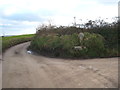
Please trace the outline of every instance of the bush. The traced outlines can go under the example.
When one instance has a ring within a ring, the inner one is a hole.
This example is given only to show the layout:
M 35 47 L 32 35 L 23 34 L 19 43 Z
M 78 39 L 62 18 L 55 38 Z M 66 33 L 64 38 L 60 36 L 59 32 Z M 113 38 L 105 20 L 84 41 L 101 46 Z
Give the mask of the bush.
M 69 51 L 71 52 L 71 56 L 72 55 L 75 57 L 80 57 L 85 58 L 92 57 L 90 58 L 95 57 L 103 57 L 105 54 L 104 39 L 101 35 L 97 34 L 92 34 L 85 32 L 87 33 L 84 33 L 85 36 L 84 37 L 80 44 L 81 44 L 82 49 L 74 50 Z
M 59 56 L 63 55 L 67 57 L 71 56 L 74 57 L 105 57 L 120 56 L 120 48 L 117 47 L 120 45 L 120 44 L 118 41 L 120 40 L 119 37 L 119 30 L 120 24 L 118 20 L 117 22 L 117 17 L 114 22 L 110 23 L 105 22 L 104 20 L 100 20 L 100 19 L 94 21 L 90 20 L 86 23 L 82 25 L 84 25 L 84 28 L 78 28 L 74 26 L 67 27 L 67 26 L 54 27 L 50 28 L 45 26 L 44 28 L 38 28 L 37 31 L 35 39 L 42 37 L 47 38 L 48 38 L 48 37 L 48 35 L 53 35 L 49 37 L 50 38 L 49 39 L 51 38 L 51 40 L 44 40 L 43 38 L 43 43 L 41 40 L 41 44 L 45 44 L 45 49 L 44 47 L 40 47 L 39 43 L 39 39 L 37 45 L 37 40 L 33 40 L 32 44 L 34 42 L 35 42 L 34 45 L 30 48 L 34 49 L 35 48 L 35 51 L 37 51 L 41 53 L 41 51 L 48 51 L 55 54 L 55 56 Z M 81 42 L 79 42 L 79 39 L 77 34 L 80 34 L 78 33 L 83 32 L 85 35 L 84 40 Z M 74 49 L 74 46 L 83 46 L 84 48 L 77 50 Z M 33 46 L 35 45 L 35 47 L 34 48 Z M 38 50 L 40 49 L 42 49 L 43 50 Z M 52 38 L 54 36 L 56 37 Z M 75 32 L 76 34 L 74 34 Z M 45 41 L 45 43 L 44 42 Z
M 104 39 L 101 35 L 97 34 L 95 34 L 85 33 L 85 38 L 84 36 L 83 44 L 88 50 L 87 55 L 93 57 L 98 57 L 99 56 L 100 57 L 104 55 L 105 51 L 104 43 Z
M 97 34 L 84 33 L 85 35 L 82 42 L 80 44 L 80 41 L 78 35 L 78 34 L 73 33 L 75 34 L 70 35 L 56 36 L 50 35 L 46 36 L 42 36 L 38 37 L 31 42 L 31 44 L 29 48 L 35 51 L 36 51 L 41 54 L 46 55 L 54 56 L 59 57 L 80 57 L 84 58 L 91 57 L 100 57 L 104 56 L 105 50 L 104 43 L 104 39 L 101 35 Z M 81 44 L 82 49 L 78 50 L 80 49 L 77 50 L 73 47 L 78 46 L 80 46 Z
M 75 34 L 71 35 L 65 35 L 60 37 L 58 36 L 51 36 L 53 35 L 46 36 L 42 36 L 37 38 L 32 41 L 30 47 L 29 48 L 33 50 L 39 52 L 37 53 L 42 53 L 42 54 L 47 52 L 47 54 L 55 55 L 56 56 L 60 56 L 58 55 L 64 56 L 64 52 L 65 53 L 67 53 L 65 55 L 68 54 L 70 49 L 74 48 L 75 45 L 79 45 L 79 39 L 77 35 L 78 34 Z

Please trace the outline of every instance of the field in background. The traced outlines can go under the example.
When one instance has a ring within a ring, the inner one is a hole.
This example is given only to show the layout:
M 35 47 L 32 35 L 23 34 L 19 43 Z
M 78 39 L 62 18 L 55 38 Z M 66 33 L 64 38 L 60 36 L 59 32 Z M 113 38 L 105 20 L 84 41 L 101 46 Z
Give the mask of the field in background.
M 10 48 L 10 47 L 24 42 L 31 41 L 34 35 L 35 34 L 29 34 L 25 35 L 20 35 L 14 36 L 2 37 L 2 48 L 1 47 L 0 50 L 1 48 L 3 52 L 8 48 Z

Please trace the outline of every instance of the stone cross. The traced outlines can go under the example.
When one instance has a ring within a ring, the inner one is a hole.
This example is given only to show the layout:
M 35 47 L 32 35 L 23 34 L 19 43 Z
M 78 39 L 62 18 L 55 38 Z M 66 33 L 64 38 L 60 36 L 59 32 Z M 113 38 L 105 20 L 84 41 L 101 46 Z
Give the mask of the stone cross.
M 79 36 L 78 34 L 80 41 L 83 40 L 84 36 L 84 33 L 79 33 Z

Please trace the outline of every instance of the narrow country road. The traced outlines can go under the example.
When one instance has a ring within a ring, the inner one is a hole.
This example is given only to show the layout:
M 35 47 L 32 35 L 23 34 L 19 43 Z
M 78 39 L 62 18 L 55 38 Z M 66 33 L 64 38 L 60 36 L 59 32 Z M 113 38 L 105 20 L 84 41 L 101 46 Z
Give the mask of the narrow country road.
M 28 42 L 26 43 L 20 44 L 13 47 L 9 49 L 5 52 L 3 56 L 2 67 L 2 73 L 3 71 L 2 78 L 2 87 L 5 88 L 114 88 L 118 87 L 118 58 L 109 58 L 97 59 L 77 60 L 68 60 L 44 57 L 45 56 L 40 56 L 29 54 L 28 54 L 26 49 L 29 45 L 30 43 Z

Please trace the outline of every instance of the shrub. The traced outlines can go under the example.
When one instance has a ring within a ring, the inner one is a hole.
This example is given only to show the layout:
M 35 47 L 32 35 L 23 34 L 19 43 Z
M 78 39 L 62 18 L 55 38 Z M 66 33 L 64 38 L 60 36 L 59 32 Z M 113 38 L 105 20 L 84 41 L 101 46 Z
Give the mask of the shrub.
M 85 38 L 84 36 L 83 44 L 88 50 L 87 55 L 92 57 L 96 57 L 99 56 L 100 57 L 104 55 L 105 51 L 104 43 L 104 39 L 101 35 L 97 34 L 92 33 L 94 34 L 86 33 L 85 34 Z
M 85 32 L 87 33 L 84 33 L 85 36 L 84 37 L 80 44 L 82 48 L 83 49 L 73 50 L 70 51 L 72 56 L 77 57 L 88 58 L 89 57 L 93 58 L 91 57 L 103 57 L 105 54 L 104 39 L 101 35 L 97 34 L 92 34 Z
M 62 52 L 62 55 L 77 57 L 96 57 L 113 56 L 120 56 L 120 48 L 117 47 L 120 45 L 120 44 L 118 41 L 120 40 L 119 37 L 119 27 L 120 25 L 118 20 L 117 22 L 117 17 L 114 22 L 110 23 L 105 22 L 104 20 L 100 20 L 100 19 L 94 21 L 90 20 L 89 19 L 88 23 L 83 24 L 84 26 L 84 28 L 78 28 L 74 26 L 69 26 L 71 27 L 64 26 L 49 28 L 48 27 L 40 28 L 37 29 L 36 37 L 35 38 L 32 43 L 35 42 L 33 46 L 35 45 L 35 47 L 30 47 L 33 49 L 35 48 L 36 52 L 37 50 L 41 52 L 39 49 L 42 49 L 42 51 L 46 51 L 46 50 L 50 52 L 55 53 L 55 56 L 60 56 Z M 83 32 L 85 35 L 84 40 L 81 42 L 79 42 L 79 39 L 77 35 L 78 34 L 81 32 Z M 41 37 L 48 38 L 48 36 L 49 35 L 53 35 L 49 37 L 50 40 L 46 41 L 46 40 L 41 41 L 41 44 L 39 45 L 40 42 L 36 40 L 34 40 Z M 74 47 L 75 46 L 81 46 L 86 47 L 79 50 L 75 50 Z M 46 44 L 44 45 L 47 47 L 43 47 L 42 44 Z M 55 38 L 52 38 L 52 36 L 55 36 Z M 45 41 L 45 43 L 43 42 Z M 36 44 L 37 42 L 38 44 Z M 39 46 L 41 45 L 41 47 Z M 75 33 L 77 34 L 74 34 Z
M 84 58 L 89 57 L 99 57 L 104 56 L 105 51 L 104 44 L 104 39 L 101 35 L 97 34 L 84 33 L 85 35 L 82 42 L 80 43 L 80 41 L 78 35 L 78 34 L 73 33 L 75 34 L 70 35 L 56 36 L 57 35 L 53 36 L 54 35 L 42 36 L 38 37 L 31 42 L 30 49 L 31 49 L 38 52 L 39 53 L 44 55 L 47 54 L 52 56 L 61 57 L 80 57 Z M 81 48 L 82 46 L 83 48 L 79 50 L 79 49 L 77 50 L 73 48 L 76 46 L 80 46 L 81 44 Z
M 32 41 L 30 47 L 29 48 L 40 53 L 48 52 L 50 54 L 54 54 L 56 56 L 60 56 L 58 55 L 64 56 L 63 53 L 69 54 L 69 50 L 73 49 L 75 45 L 79 45 L 79 39 L 77 35 L 78 34 L 74 34 L 72 35 L 65 35 L 60 37 L 58 36 L 50 36 L 52 35 L 46 36 L 42 36 L 37 38 Z

